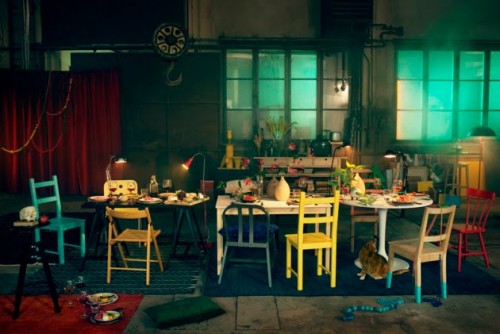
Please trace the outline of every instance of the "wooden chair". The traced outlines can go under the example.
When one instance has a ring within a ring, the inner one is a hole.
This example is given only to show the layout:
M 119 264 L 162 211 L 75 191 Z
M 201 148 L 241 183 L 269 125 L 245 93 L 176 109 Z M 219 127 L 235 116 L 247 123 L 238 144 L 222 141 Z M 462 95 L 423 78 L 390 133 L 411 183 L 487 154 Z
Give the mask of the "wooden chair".
M 163 265 L 160 251 L 158 246 L 157 239 L 162 230 L 155 230 L 152 221 L 148 207 L 141 211 L 137 208 L 113 208 L 106 207 L 106 212 L 108 219 L 108 241 L 107 264 L 107 283 L 111 283 L 111 270 L 146 271 L 146 285 L 150 285 L 150 266 L 152 262 L 158 263 L 161 271 L 163 271 Z M 146 258 L 126 257 L 121 244 L 125 242 L 137 242 L 146 244 Z M 139 219 L 146 219 L 147 225 L 147 229 L 144 230 L 127 228 L 119 233 L 115 225 L 117 219 L 135 221 Z M 119 253 L 123 263 L 124 267 L 112 266 L 112 248 L 115 244 L 118 248 Z M 145 268 L 141 267 L 129 267 L 129 262 L 145 262 Z M 156 253 L 156 259 L 151 259 L 151 243 L 153 243 Z
M 306 250 L 316 250 L 317 263 L 316 266 L 317 275 L 320 276 L 324 272 L 330 274 L 330 285 L 332 288 L 336 286 L 336 264 L 337 242 L 337 235 L 339 208 L 339 202 L 340 194 L 338 189 L 333 197 L 311 198 L 306 198 L 305 192 L 301 192 L 300 197 L 299 207 L 298 230 L 297 234 L 286 234 L 286 277 L 291 278 L 292 272 L 297 278 L 297 290 L 303 291 L 303 252 Z M 331 215 L 327 216 L 310 215 L 306 215 L 306 205 L 316 205 L 318 204 L 329 204 L 332 206 Z M 330 251 L 330 265 L 328 269 L 323 262 L 323 250 Z M 295 270 L 292 266 L 292 246 L 297 250 L 297 266 Z M 316 225 L 316 232 L 305 232 L 304 227 L 311 224 Z M 322 224 L 328 234 L 319 230 Z
M 66 217 L 62 215 L 62 207 L 58 185 L 57 175 L 53 175 L 51 179 L 46 181 L 37 182 L 32 178 L 29 179 L 29 184 L 32 202 L 32 204 L 36 209 L 36 219 L 38 219 L 42 209 L 49 208 L 51 210 L 55 208 L 55 217 L 50 218 L 50 225 L 35 229 L 35 242 L 39 243 L 41 239 L 41 231 L 50 231 L 57 233 L 57 250 L 47 249 L 44 252 L 58 255 L 59 259 L 59 264 L 65 264 L 65 247 L 71 247 L 79 250 L 81 257 L 85 256 L 86 249 L 85 232 L 85 220 L 71 217 Z M 65 241 L 65 232 L 73 229 L 79 229 L 79 244 L 71 243 Z
M 464 222 L 454 224 L 453 229 L 458 235 L 458 239 L 457 243 L 450 246 L 458 250 L 458 272 L 461 272 L 462 259 L 471 256 L 477 256 L 482 255 L 484 259 L 487 269 L 490 265 L 484 240 L 483 235 L 486 231 L 486 225 L 492 204 L 495 199 L 495 192 L 492 192 L 478 189 L 468 188 L 467 190 L 466 205 L 466 217 Z M 470 250 L 468 237 L 472 235 L 477 235 L 480 243 L 480 250 Z
M 223 273 L 228 262 L 263 263 L 267 263 L 268 282 L 268 286 L 272 288 L 271 259 L 271 248 L 272 246 L 275 257 L 277 252 L 276 241 L 276 237 L 278 230 L 278 226 L 270 223 L 270 215 L 262 206 L 253 204 L 243 204 L 235 203 L 228 206 L 223 213 L 223 228 L 218 232 L 224 236 L 224 248 L 223 259 L 218 283 L 221 284 Z M 265 260 L 259 259 L 254 256 L 254 252 L 248 257 L 242 257 L 234 258 L 231 251 L 237 248 L 259 248 L 265 250 Z
M 138 185 L 136 181 L 134 180 L 109 180 L 111 181 L 107 181 L 104 183 L 103 192 L 104 196 L 109 196 L 110 194 L 109 184 L 112 182 L 117 186 L 117 190 L 112 194 L 115 195 L 119 196 L 124 195 L 137 195 L 139 192 Z M 134 186 L 134 190 L 129 190 L 129 184 Z
M 413 262 L 415 282 L 415 299 L 416 303 L 421 303 L 421 267 L 422 263 L 436 261 L 440 261 L 441 295 L 442 298 L 447 298 L 446 259 L 448 246 L 456 210 L 456 206 L 448 206 L 446 207 L 426 207 L 422 221 L 418 238 L 393 241 L 389 241 L 389 272 L 386 279 L 386 288 L 391 287 L 393 273 L 392 272 L 393 264 L 395 255 L 401 256 Z M 437 218 L 440 218 L 439 231 L 433 233 L 435 229 L 428 228 L 433 225 Z
M 372 209 L 356 207 L 351 207 L 350 212 L 351 217 L 350 226 L 350 247 L 351 253 L 354 253 L 355 247 L 355 227 L 357 223 L 369 223 L 373 224 L 373 228 L 374 230 L 373 235 L 376 239 L 378 235 L 378 226 L 379 218 L 377 209 Z M 365 169 L 361 170 L 354 171 L 355 173 L 359 173 L 364 184 L 365 189 L 368 188 L 375 189 L 379 188 L 378 184 L 374 178 L 363 177 L 360 175 L 371 175 L 372 171 L 369 169 Z

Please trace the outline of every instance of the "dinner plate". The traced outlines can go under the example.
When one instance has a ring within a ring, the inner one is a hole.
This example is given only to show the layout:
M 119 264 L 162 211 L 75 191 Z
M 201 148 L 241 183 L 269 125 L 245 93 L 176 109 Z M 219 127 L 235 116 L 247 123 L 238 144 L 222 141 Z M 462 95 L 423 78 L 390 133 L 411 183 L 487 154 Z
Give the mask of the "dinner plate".
M 90 202 L 91 201 L 100 202 L 105 202 L 109 200 L 109 197 L 107 196 L 93 196 L 89 197 Z
M 89 296 L 89 300 L 97 302 L 101 303 L 99 304 L 101 305 L 107 305 L 116 302 L 118 299 L 118 295 L 117 295 L 113 293 L 96 293 L 98 294 L 93 294 Z
M 90 317 L 90 319 L 92 323 L 101 324 L 110 324 L 115 323 L 121 320 L 123 317 L 122 313 L 118 311 L 99 311 L 98 313 L 94 314 Z
M 153 204 L 162 203 L 163 201 L 161 198 L 153 197 L 149 199 L 142 198 L 138 200 L 140 203 L 149 204 Z
M 176 196 L 176 193 L 170 192 L 166 192 L 164 193 L 160 193 L 159 196 L 161 198 L 168 198 L 174 196 Z

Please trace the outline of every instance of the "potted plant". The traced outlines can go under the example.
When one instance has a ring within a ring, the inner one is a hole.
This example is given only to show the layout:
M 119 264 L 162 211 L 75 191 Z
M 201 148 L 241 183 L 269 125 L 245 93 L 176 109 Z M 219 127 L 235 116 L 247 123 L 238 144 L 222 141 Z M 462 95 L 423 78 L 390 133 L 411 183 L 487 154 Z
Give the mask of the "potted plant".
M 339 189 L 342 194 L 350 194 L 352 189 L 352 182 L 355 176 L 355 170 L 363 169 L 365 167 L 362 165 L 356 165 L 346 161 L 346 168 L 337 168 L 331 175 L 331 179 L 327 184 L 335 189 Z
M 273 138 L 274 156 L 280 156 L 282 152 L 285 148 L 284 143 L 285 138 L 291 130 L 292 128 L 298 122 L 287 122 L 284 117 L 279 117 L 278 119 L 274 119 L 268 120 L 266 122 L 267 127 L 271 134 Z

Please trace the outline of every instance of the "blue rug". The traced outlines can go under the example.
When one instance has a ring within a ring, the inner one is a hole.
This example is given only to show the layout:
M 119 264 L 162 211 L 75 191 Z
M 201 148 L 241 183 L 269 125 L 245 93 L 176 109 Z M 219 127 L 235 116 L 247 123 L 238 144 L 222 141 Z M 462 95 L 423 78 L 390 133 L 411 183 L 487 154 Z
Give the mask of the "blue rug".
M 285 273 L 285 257 L 286 249 L 284 243 L 280 243 L 278 247 L 278 256 L 273 271 L 273 287 L 269 289 L 267 281 L 267 273 L 265 265 L 239 265 L 235 264 L 226 266 L 221 285 L 217 283 L 215 250 L 211 251 L 206 274 L 204 288 L 204 295 L 214 297 L 239 296 L 381 296 L 410 295 L 414 294 L 414 278 L 411 271 L 393 277 L 391 290 L 385 287 L 385 279 L 375 280 L 367 276 L 363 282 L 357 275 L 359 269 L 353 264 L 358 255 L 350 254 L 348 242 L 344 242 L 339 245 L 337 260 L 337 281 L 336 288 L 329 288 L 329 275 L 316 276 L 315 267 L 315 258 L 312 252 L 306 252 L 304 259 L 304 283 L 303 291 L 296 291 L 297 281 L 295 277 L 287 279 Z M 447 267 L 448 295 L 496 294 L 500 294 L 500 282 L 487 273 L 487 268 L 479 268 L 468 261 L 462 262 L 462 272 L 457 273 L 457 257 L 451 250 L 448 254 Z M 422 265 L 422 295 L 430 295 L 435 296 L 440 294 L 439 266 L 436 261 Z

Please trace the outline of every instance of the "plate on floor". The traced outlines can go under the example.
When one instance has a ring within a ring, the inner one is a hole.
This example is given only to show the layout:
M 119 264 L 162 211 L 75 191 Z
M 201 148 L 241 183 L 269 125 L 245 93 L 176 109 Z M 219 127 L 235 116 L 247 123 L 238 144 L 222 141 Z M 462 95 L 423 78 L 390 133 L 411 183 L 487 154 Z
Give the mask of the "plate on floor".
M 101 311 L 95 314 L 94 314 L 90 317 L 90 321 L 93 323 L 100 324 L 110 324 L 115 323 L 121 320 L 123 317 L 122 313 L 117 311 Z
M 116 302 L 118 299 L 118 295 L 117 295 L 113 293 L 98 293 L 89 296 L 89 300 L 100 303 L 102 305 L 107 305 Z

